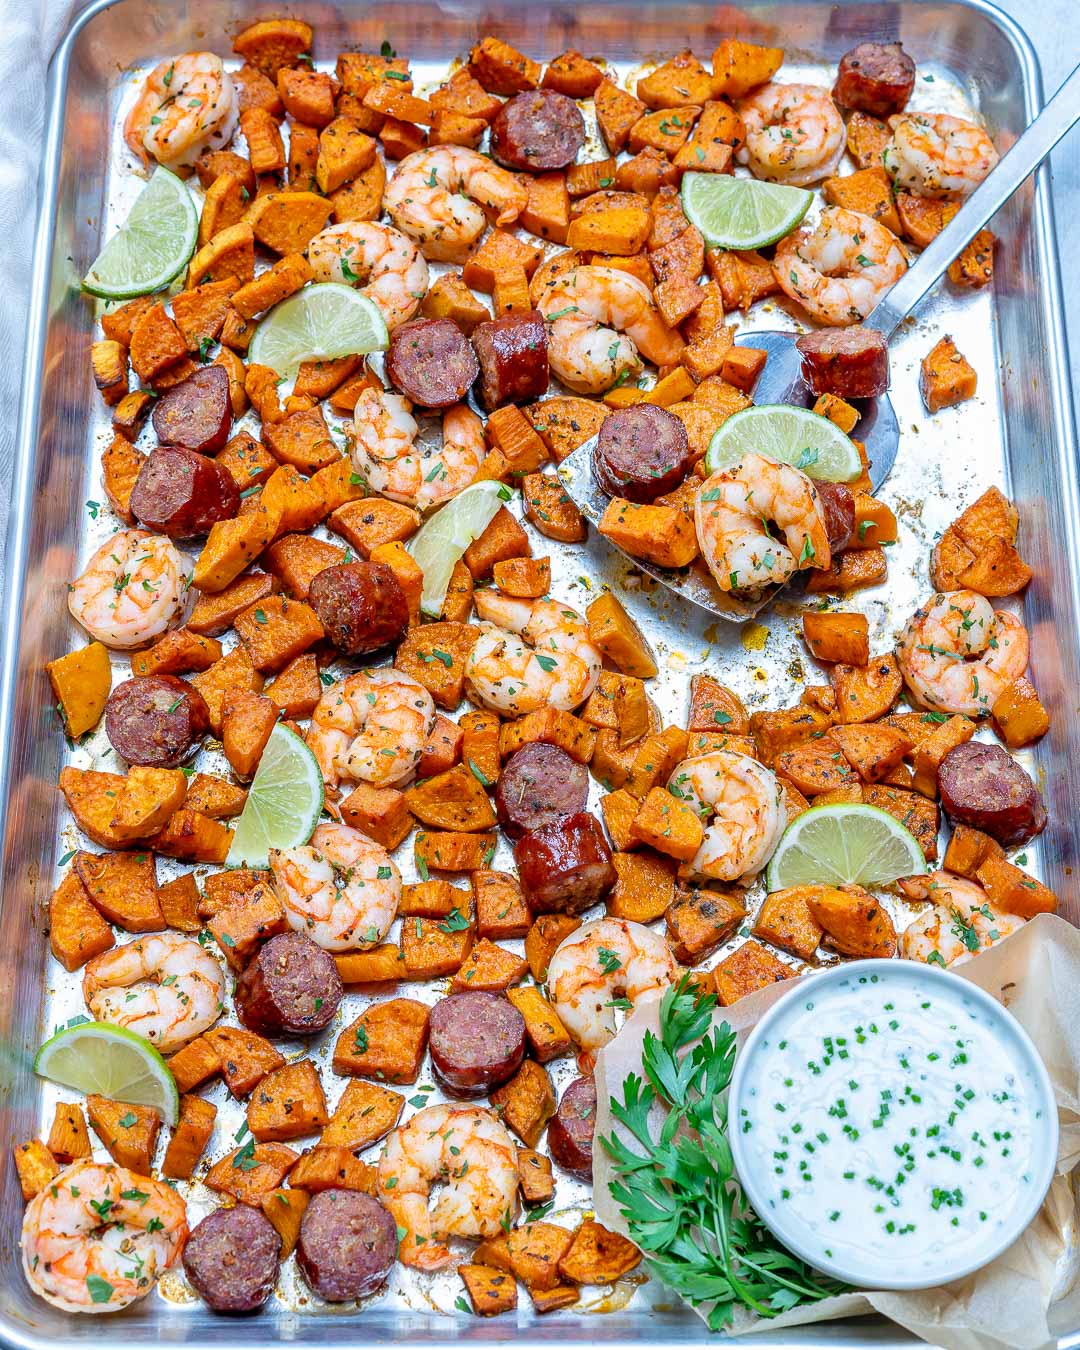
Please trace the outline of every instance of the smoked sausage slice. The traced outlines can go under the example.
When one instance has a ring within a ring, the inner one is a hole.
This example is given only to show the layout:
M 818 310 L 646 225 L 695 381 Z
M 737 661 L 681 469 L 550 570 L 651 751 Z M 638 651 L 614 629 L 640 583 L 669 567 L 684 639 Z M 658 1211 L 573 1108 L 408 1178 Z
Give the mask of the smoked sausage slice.
M 480 367 L 480 397 L 485 410 L 492 411 L 508 403 L 521 403 L 541 398 L 548 390 L 549 378 L 547 335 L 542 315 L 536 310 L 512 312 L 479 324 L 472 334 L 472 341 Z
M 481 990 L 449 995 L 433 1005 L 430 1016 L 429 1049 L 437 1077 L 454 1095 L 479 1097 L 510 1078 L 521 1065 L 525 1050 L 525 1020 L 521 1013 L 505 998 Z
M 420 318 L 401 325 L 392 333 L 386 364 L 387 373 L 394 386 L 417 404 L 429 408 L 445 408 L 461 401 L 479 373 L 477 358 L 472 348 L 455 323 L 448 319 Z
M 916 69 L 915 63 L 898 42 L 886 43 L 867 41 L 859 44 L 841 57 L 832 98 L 842 108 L 861 111 L 883 119 L 901 111 L 907 103 L 913 88 Z
M 177 676 L 156 674 L 129 678 L 112 690 L 106 702 L 105 715 L 106 734 L 115 751 L 130 764 L 158 768 L 178 768 L 195 749 L 210 723 L 209 711 L 203 696 L 191 685 Z
M 267 1300 L 277 1281 L 280 1264 L 281 1237 L 262 1212 L 248 1205 L 239 1204 L 232 1208 L 215 1210 L 202 1219 L 191 1232 L 183 1249 L 183 1267 L 189 1282 L 214 1312 L 249 1312 L 261 1307 Z
M 548 1125 L 548 1145 L 552 1158 L 560 1167 L 582 1180 L 592 1182 L 592 1154 L 597 1102 L 597 1095 L 594 1077 L 575 1078 L 567 1087 L 555 1113 Z
M 301 1220 L 296 1250 L 298 1266 L 305 1281 L 314 1292 L 329 1302 L 351 1301 L 373 1293 L 384 1283 L 396 1259 L 398 1241 L 395 1221 L 386 1208 L 375 1198 L 359 1191 L 329 1188 L 313 1196 Z
M 232 418 L 232 406 L 228 373 L 221 365 L 207 365 L 162 394 L 155 405 L 152 417 L 153 428 L 161 445 L 179 447 L 205 454 L 212 454 L 224 447 L 229 435 Z
M 505 167 L 515 170 L 538 173 L 564 168 L 575 160 L 585 141 L 585 123 L 576 102 L 566 95 L 548 90 L 534 90 L 518 94 L 503 104 L 491 124 L 491 147 L 494 158 Z
M 498 780 L 495 797 L 498 819 L 509 837 L 515 839 L 560 817 L 581 812 L 586 804 L 589 788 L 588 767 L 578 763 L 560 747 L 542 742 L 528 742 L 514 753 L 503 767 Z
M 885 338 L 875 330 L 856 325 L 849 327 L 824 328 L 804 335 L 797 340 L 796 346 L 803 358 L 803 377 L 815 395 L 832 394 L 844 398 L 871 398 L 884 393 L 889 388 L 889 360 Z
M 1046 826 L 1047 812 L 1040 792 L 1027 772 L 1000 746 L 973 740 L 956 747 L 945 756 L 939 768 L 938 781 L 942 804 L 951 818 L 987 833 L 1004 846 L 1013 847 L 1027 842 Z
M 679 486 L 691 467 L 687 429 L 681 420 L 666 409 L 648 404 L 641 404 L 617 410 L 609 414 L 601 425 L 593 455 L 593 472 L 601 487 L 613 497 L 620 497 L 638 503 L 649 503 Z
M 822 506 L 825 526 L 832 555 L 838 553 L 849 545 L 855 525 L 855 508 L 854 495 L 848 486 L 823 480 L 813 480 Z
M 599 822 L 590 812 L 582 811 L 571 816 L 561 817 L 526 834 L 515 844 L 514 853 L 523 894 L 532 913 L 580 913 L 600 901 L 615 882 L 617 876 L 612 860 L 611 851 Z
M 137 519 L 149 529 L 174 539 L 182 539 L 208 534 L 214 523 L 235 517 L 240 509 L 240 491 L 232 476 L 224 466 L 212 459 L 188 449 L 156 446 L 141 467 L 130 497 L 130 509 Z
M 328 640 L 342 652 L 352 655 L 370 652 L 398 639 L 408 625 L 409 616 L 407 599 L 395 574 L 387 564 L 361 561 L 335 565 L 317 574 L 310 584 L 309 600 L 325 630 Z
M 290 932 L 274 936 L 262 946 L 239 977 L 234 996 L 238 1018 L 248 1029 L 264 1034 L 305 1035 L 320 1031 L 333 1019 L 343 995 L 343 986 L 332 956 L 304 934 Z

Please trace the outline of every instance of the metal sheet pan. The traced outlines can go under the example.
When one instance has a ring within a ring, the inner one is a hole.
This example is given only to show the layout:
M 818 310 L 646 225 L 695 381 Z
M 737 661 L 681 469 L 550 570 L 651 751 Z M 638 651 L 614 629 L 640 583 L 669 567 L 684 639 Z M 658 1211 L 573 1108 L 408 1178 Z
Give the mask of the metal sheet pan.
M 81 1009 L 76 980 L 56 978 L 45 932 L 45 908 L 60 858 L 76 841 L 54 783 L 66 753 L 42 664 L 79 641 L 66 613 L 65 586 L 106 522 L 83 505 L 98 494 L 97 455 L 108 427 L 88 371 L 95 312 L 78 291 L 78 272 L 125 213 L 138 182 L 116 170 L 118 115 L 133 95 L 133 71 L 196 45 L 229 55 L 229 35 L 266 12 L 252 0 L 193 0 L 172 7 L 143 0 L 99 0 L 80 17 L 54 60 L 10 540 L 0 688 L 0 812 L 3 816 L 0 970 L 0 1107 L 7 1142 L 39 1132 L 56 1096 L 30 1072 L 31 1053 L 50 1028 Z M 898 625 L 929 587 L 925 572 L 928 546 L 960 507 L 993 481 L 1005 485 L 1021 506 L 1022 548 L 1037 570 L 1023 607 L 1032 636 L 1034 677 L 1054 716 L 1051 732 L 1031 757 L 1049 801 L 1051 825 L 1030 861 L 1065 898 L 1069 918 L 1080 921 L 1069 878 L 1080 857 L 1080 788 L 1068 767 L 1080 760 L 1080 724 L 1073 715 L 1080 683 L 1080 503 L 1047 169 L 1003 211 L 993 227 L 1001 240 L 994 294 L 932 296 L 893 345 L 894 392 L 905 429 L 898 468 L 884 493 L 901 515 L 904 538 L 891 552 L 889 584 L 853 600 L 869 617 L 876 650 L 890 646 Z M 742 7 L 597 0 L 546 8 L 509 0 L 490 5 L 413 0 L 354 5 L 313 0 L 294 9 L 315 26 L 318 64 L 346 48 L 376 49 L 385 38 L 431 74 L 490 31 L 543 59 L 572 46 L 625 67 L 687 45 L 706 57 L 721 35 L 778 42 L 790 53 L 784 76 L 827 80 L 823 67 L 861 38 L 901 38 L 920 64 L 922 106 L 976 108 L 1004 148 L 1042 105 L 1037 61 L 1022 31 L 983 0 L 862 0 L 857 3 L 749 3 Z M 290 1282 L 257 1319 L 216 1319 L 175 1280 L 108 1323 L 62 1315 L 32 1297 L 19 1270 L 18 1226 L 22 1205 L 12 1168 L 4 1168 L 0 1217 L 0 1339 L 21 1347 L 83 1345 L 105 1334 L 140 1349 L 168 1342 L 237 1346 L 283 1341 L 422 1345 L 558 1338 L 570 1344 L 700 1343 L 701 1322 L 657 1287 L 626 1288 L 539 1325 L 524 1299 L 517 1316 L 486 1323 L 454 1314 L 455 1280 L 396 1282 L 388 1295 L 359 1310 L 316 1307 Z M 597 541 L 556 557 L 553 591 L 581 609 L 600 585 L 613 586 L 653 640 L 662 666 L 657 696 L 666 720 L 682 719 L 688 674 L 708 668 L 735 686 L 753 707 L 780 706 L 812 677 L 798 639 L 796 605 L 785 603 L 758 625 L 707 627 L 699 613 L 653 594 L 640 575 Z M 980 375 L 979 399 L 958 413 L 926 418 L 917 395 L 918 360 L 943 332 L 951 332 Z M 861 1320 L 754 1338 L 759 1346 L 898 1345 L 908 1339 L 884 1321 Z M 105 743 L 96 738 L 74 752 L 75 762 L 111 767 Z M 746 327 L 794 323 L 779 305 L 767 302 Z M 210 1152 L 224 1153 L 239 1114 L 223 1114 Z M 580 1211 L 588 1197 L 559 1182 L 560 1205 Z M 367 1000 L 350 992 L 342 1016 L 351 1021 Z M 1061 1344 L 1080 1344 L 1080 1331 L 1070 1330 Z

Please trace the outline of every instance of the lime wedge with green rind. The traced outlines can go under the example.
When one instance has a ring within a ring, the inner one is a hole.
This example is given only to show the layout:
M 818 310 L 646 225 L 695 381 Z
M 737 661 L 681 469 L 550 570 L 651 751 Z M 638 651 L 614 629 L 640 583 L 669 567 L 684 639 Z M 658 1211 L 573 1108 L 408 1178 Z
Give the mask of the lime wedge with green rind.
M 804 189 L 725 174 L 690 172 L 683 175 L 681 186 L 683 210 L 689 221 L 700 231 L 709 247 L 736 250 L 756 249 L 777 242 L 800 224 L 813 199 L 813 193 Z
M 324 803 L 324 781 L 314 754 L 297 734 L 281 723 L 274 727 L 263 751 L 242 812 L 238 819 L 226 862 L 229 867 L 267 868 L 270 849 L 288 849 L 306 844 L 316 828 Z
M 354 288 L 338 283 L 328 282 L 310 285 L 276 305 L 259 323 L 249 349 L 248 361 L 270 367 L 283 379 L 293 378 L 302 362 L 309 360 L 332 360 L 347 356 L 368 354 L 388 348 L 389 338 L 384 317 L 376 304 Z
M 815 479 L 841 483 L 853 481 L 863 472 L 863 465 L 854 442 L 831 421 L 805 408 L 783 404 L 763 404 L 743 409 L 728 418 L 712 436 L 706 456 L 706 467 L 710 473 L 733 468 L 749 453 L 757 453 L 782 463 L 793 465 Z
M 198 212 L 187 186 L 166 168 L 158 167 L 136 201 L 118 232 L 111 238 L 88 271 L 82 282 L 85 291 L 107 299 L 126 299 L 147 294 L 164 287 L 178 275 L 194 252 L 198 231 Z
M 34 1073 L 62 1086 L 86 1094 L 98 1094 L 111 1100 L 154 1108 L 168 1126 L 176 1126 L 179 1114 L 179 1094 L 174 1077 L 158 1050 L 143 1037 L 125 1028 L 107 1023 L 83 1021 L 64 1027 L 42 1045 L 34 1060 Z
M 438 618 L 441 614 L 454 565 L 473 541 L 481 535 L 497 512 L 512 496 L 511 490 L 502 483 L 487 480 L 471 485 L 441 507 L 408 542 L 406 547 L 423 573 L 421 611 L 430 617 Z
M 769 893 L 800 885 L 885 885 L 907 876 L 926 873 L 926 861 L 918 841 L 898 820 L 876 807 L 859 803 L 841 803 L 815 807 L 801 813 L 789 824 L 768 865 L 766 880 Z

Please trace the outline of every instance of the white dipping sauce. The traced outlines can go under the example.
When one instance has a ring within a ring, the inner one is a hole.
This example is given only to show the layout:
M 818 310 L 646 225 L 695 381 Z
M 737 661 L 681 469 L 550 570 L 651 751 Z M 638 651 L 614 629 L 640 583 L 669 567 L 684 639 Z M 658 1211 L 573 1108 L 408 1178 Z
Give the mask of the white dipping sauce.
M 842 966 L 794 990 L 767 1015 L 738 1056 L 730 1103 L 730 1133 L 740 1178 L 755 1210 L 788 1246 L 825 1272 L 867 1287 L 924 1287 L 957 1278 L 990 1260 L 1025 1228 L 1043 1200 L 1056 1160 L 1057 1115 L 1043 1065 L 1017 1022 L 982 991 L 957 976 L 902 961 L 872 961 Z

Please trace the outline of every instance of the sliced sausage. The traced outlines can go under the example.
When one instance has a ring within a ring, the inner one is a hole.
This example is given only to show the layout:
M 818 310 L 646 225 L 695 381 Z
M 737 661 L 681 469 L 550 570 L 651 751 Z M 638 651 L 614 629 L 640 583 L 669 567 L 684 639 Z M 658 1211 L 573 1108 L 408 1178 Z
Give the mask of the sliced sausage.
M 301 1221 L 296 1250 L 298 1266 L 305 1281 L 316 1294 L 330 1302 L 350 1301 L 372 1294 L 384 1283 L 396 1259 L 398 1241 L 395 1221 L 387 1209 L 375 1198 L 359 1190 L 329 1189 L 312 1196 Z
M 461 401 L 478 375 L 479 369 L 476 355 L 459 328 L 451 320 L 420 318 L 401 325 L 392 333 L 386 364 L 387 374 L 395 387 L 419 405 L 430 408 L 444 408 Z
M 581 811 L 571 816 L 561 817 L 526 834 L 515 844 L 514 853 L 524 898 L 534 913 L 580 913 L 601 900 L 617 879 L 611 851 L 598 820 L 589 812 Z
M 191 754 L 210 725 L 209 711 L 203 696 L 190 684 L 177 676 L 156 674 L 129 678 L 110 692 L 105 709 L 106 734 L 114 750 L 130 764 L 159 768 L 178 768 Z
M 579 813 L 585 808 L 589 789 L 588 767 L 578 763 L 560 747 L 542 742 L 528 742 L 514 753 L 502 768 L 496 789 L 495 800 L 499 821 L 510 838 L 517 839 L 527 832 L 548 824 L 559 817 Z
M 886 43 L 867 41 L 859 44 L 844 55 L 839 62 L 837 78 L 833 91 L 833 99 L 842 108 L 861 111 L 882 118 L 900 112 L 906 105 L 913 89 L 916 69 L 915 63 L 898 42 Z
M 160 444 L 187 449 L 204 454 L 211 454 L 223 448 L 229 436 L 232 418 L 232 407 L 228 372 L 221 366 L 208 364 L 162 394 L 155 405 L 152 417 L 153 428 Z
M 551 1156 L 560 1167 L 582 1180 L 592 1182 L 592 1154 L 597 1102 L 597 1093 L 594 1078 L 590 1076 L 575 1079 L 568 1086 L 548 1127 L 548 1143 Z
M 521 1065 L 525 1050 L 525 1018 L 507 999 L 491 993 L 476 991 L 449 995 L 433 1005 L 430 1017 L 429 1049 L 437 1078 L 456 1096 L 482 1096 L 512 1076 Z
M 575 160 L 585 141 L 585 122 L 576 102 L 566 95 L 548 90 L 535 90 L 521 93 L 505 102 L 491 123 L 491 148 L 494 158 L 506 168 L 537 173 L 564 168 Z
M 236 517 L 240 507 L 240 490 L 230 472 L 215 460 L 185 448 L 157 447 L 152 450 L 141 468 L 130 496 L 130 508 L 135 517 L 149 529 L 174 539 L 183 539 L 206 534 L 216 522 Z
M 239 977 L 234 993 L 238 1018 L 248 1029 L 264 1034 L 305 1035 L 320 1031 L 333 1019 L 343 995 L 343 987 L 332 956 L 302 933 L 288 932 L 273 937 L 262 946 Z
M 639 503 L 649 503 L 679 486 L 692 466 L 687 431 L 684 422 L 664 408 L 644 403 L 610 412 L 601 426 L 593 456 L 593 472 L 600 486 L 611 495 Z
M 854 495 L 847 485 L 820 480 L 813 480 L 821 503 L 831 552 L 835 554 L 846 548 L 850 542 L 855 525 L 855 510 Z
M 888 350 L 884 336 L 872 329 L 856 325 L 851 327 L 827 328 L 804 335 L 795 343 L 802 356 L 804 379 L 815 395 L 831 394 L 846 398 L 870 398 L 884 393 L 889 388 L 889 369 Z
M 943 806 L 952 819 L 984 831 L 1006 847 L 1018 846 L 1028 841 L 1046 826 L 1047 812 L 1040 792 L 1027 772 L 1000 746 L 971 740 L 953 749 L 944 757 L 939 768 L 938 781 Z
M 472 334 L 472 342 L 479 362 L 481 401 L 486 410 L 491 411 L 508 403 L 520 403 L 540 398 L 547 390 L 549 382 L 547 335 L 542 315 L 537 311 L 520 311 L 502 315 L 493 320 L 479 324 Z
M 310 584 L 309 600 L 325 630 L 328 640 L 342 652 L 352 655 L 370 652 L 398 639 L 407 627 L 409 618 L 408 603 L 397 577 L 387 564 L 365 561 L 334 565 L 317 574 Z
M 277 1281 L 280 1265 L 281 1236 L 261 1211 L 243 1203 L 231 1208 L 214 1210 L 197 1224 L 188 1238 L 183 1251 L 183 1266 L 189 1282 L 211 1309 L 217 1312 L 246 1312 L 255 1310 L 265 1304 Z

